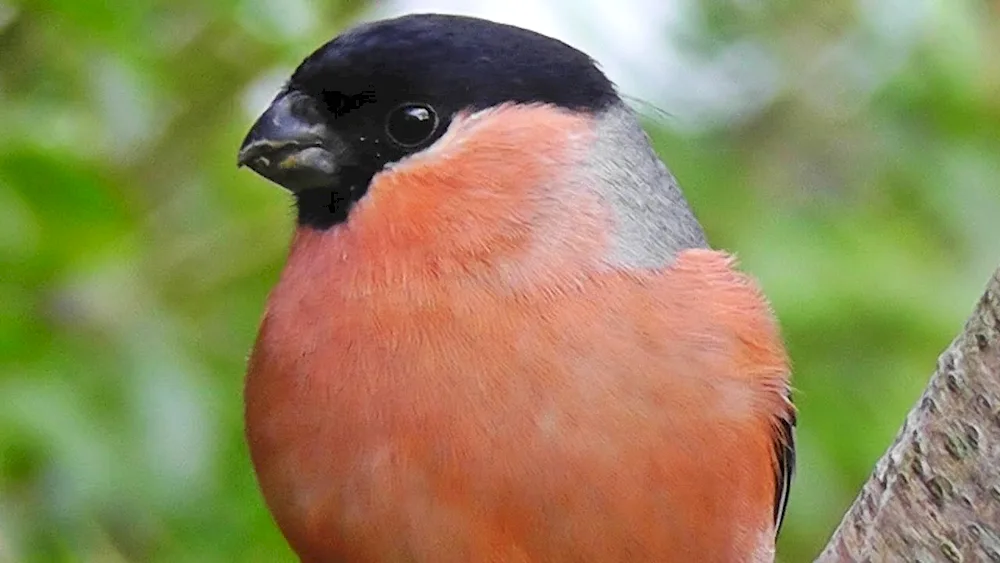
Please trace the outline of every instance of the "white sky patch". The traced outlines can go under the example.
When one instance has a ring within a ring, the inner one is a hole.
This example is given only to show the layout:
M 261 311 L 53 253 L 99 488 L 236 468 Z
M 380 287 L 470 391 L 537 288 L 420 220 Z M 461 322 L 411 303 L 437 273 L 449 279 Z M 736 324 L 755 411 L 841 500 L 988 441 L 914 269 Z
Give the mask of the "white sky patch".
M 295 67 L 276 67 L 259 76 L 249 84 L 242 94 L 241 105 L 246 116 L 255 119 L 264 112 L 284 85 Z
M 244 27 L 258 34 L 262 37 L 277 37 L 283 40 L 293 40 L 312 34 L 320 22 L 314 4 L 308 0 L 242 0 L 239 5 L 239 18 Z
M 177 109 L 169 100 L 158 94 L 152 80 L 141 73 L 141 69 L 117 57 L 103 57 L 92 60 L 90 74 L 92 94 L 103 128 L 97 129 L 108 137 L 101 142 L 106 143 L 104 147 L 113 159 L 119 162 L 131 162 L 141 156 L 149 143 L 159 136 Z M 93 143 L 94 139 L 82 139 L 84 143 Z
M 19 14 L 19 11 L 17 7 L 5 2 L 0 1 L 0 30 L 5 28 L 11 23 L 12 23 Z

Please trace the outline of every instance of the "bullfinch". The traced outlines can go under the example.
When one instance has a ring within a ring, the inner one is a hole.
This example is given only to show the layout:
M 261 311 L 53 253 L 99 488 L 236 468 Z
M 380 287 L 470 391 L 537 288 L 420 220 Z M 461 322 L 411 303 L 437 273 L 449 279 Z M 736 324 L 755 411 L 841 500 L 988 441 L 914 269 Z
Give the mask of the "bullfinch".
M 302 561 L 367 563 L 590 562 L 771 562 L 793 472 L 795 411 L 789 396 L 789 364 L 774 314 L 757 284 L 726 253 L 712 250 L 674 178 L 657 156 L 638 119 L 592 58 L 566 44 L 528 30 L 469 17 L 421 14 L 365 23 L 334 38 L 305 59 L 249 131 L 239 150 L 238 162 L 289 191 L 294 199 L 298 220 L 283 273 L 269 297 L 249 363 L 245 386 L 245 423 L 250 456 L 264 499 L 282 533 Z

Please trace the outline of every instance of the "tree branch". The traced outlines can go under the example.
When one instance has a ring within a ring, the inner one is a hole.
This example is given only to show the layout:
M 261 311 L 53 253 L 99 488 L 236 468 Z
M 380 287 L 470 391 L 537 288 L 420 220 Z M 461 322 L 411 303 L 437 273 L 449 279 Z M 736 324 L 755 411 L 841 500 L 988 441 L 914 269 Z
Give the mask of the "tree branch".
M 851 561 L 863 562 L 904 561 L 945 561 L 949 562 L 990 561 L 1000 563 L 1000 273 L 998 269 L 962 332 L 939 358 L 937 370 L 891 446 L 876 465 L 874 471 L 816 563 Z

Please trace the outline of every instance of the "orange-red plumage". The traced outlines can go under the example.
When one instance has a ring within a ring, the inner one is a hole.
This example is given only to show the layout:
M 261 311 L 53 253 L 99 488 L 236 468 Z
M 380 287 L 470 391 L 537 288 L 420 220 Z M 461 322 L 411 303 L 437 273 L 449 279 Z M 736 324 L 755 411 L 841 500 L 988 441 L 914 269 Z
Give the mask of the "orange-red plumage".
M 507 106 L 458 119 L 434 146 L 377 175 L 347 222 L 327 230 L 299 229 L 280 281 L 271 296 L 249 367 L 246 391 L 248 439 L 261 487 L 283 533 L 304 561 L 534 562 L 583 561 L 769 561 L 773 559 L 777 425 L 791 417 L 786 357 L 769 307 L 752 281 L 735 270 L 729 256 L 709 250 L 686 250 L 662 268 L 626 269 L 608 259 L 616 217 L 584 172 L 594 140 L 594 123 L 585 116 L 540 106 Z

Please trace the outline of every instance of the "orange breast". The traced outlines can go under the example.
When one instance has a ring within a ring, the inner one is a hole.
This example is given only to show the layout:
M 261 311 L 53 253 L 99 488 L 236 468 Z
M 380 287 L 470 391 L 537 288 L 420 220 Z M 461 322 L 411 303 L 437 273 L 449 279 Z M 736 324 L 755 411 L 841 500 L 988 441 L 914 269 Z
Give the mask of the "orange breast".
M 774 460 L 771 442 L 771 421 L 784 414 L 787 365 L 771 314 L 752 283 L 732 269 L 726 256 L 711 251 L 689 251 L 663 273 L 596 272 L 543 285 L 505 290 L 463 278 L 418 280 L 360 288 L 350 283 L 336 232 L 300 232 L 281 281 L 272 296 L 251 361 L 246 386 L 247 432 L 253 460 L 265 498 L 292 547 L 307 561 L 512 562 L 766 561 L 773 557 Z

